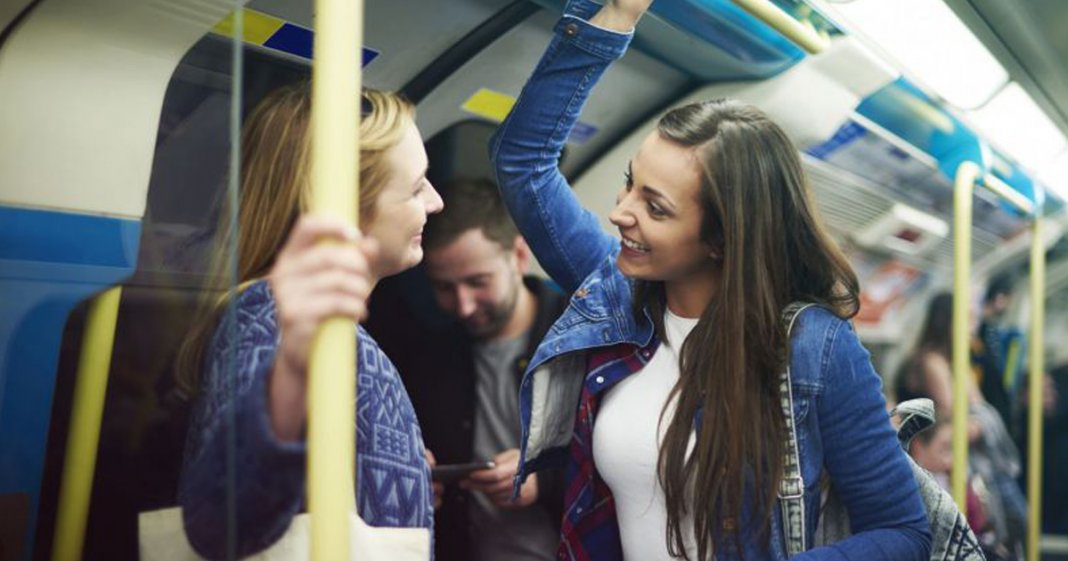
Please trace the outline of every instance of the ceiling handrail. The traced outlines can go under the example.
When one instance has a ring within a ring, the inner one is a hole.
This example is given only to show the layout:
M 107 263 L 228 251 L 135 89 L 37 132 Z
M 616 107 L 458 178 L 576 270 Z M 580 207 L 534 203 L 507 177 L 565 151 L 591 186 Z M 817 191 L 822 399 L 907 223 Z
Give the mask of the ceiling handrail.
M 732 0 L 736 5 L 774 29 L 793 42 L 810 54 L 817 54 L 827 49 L 830 44 L 829 38 L 821 34 L 811 27 L 804 24 L 791 16 L 769 0 Z

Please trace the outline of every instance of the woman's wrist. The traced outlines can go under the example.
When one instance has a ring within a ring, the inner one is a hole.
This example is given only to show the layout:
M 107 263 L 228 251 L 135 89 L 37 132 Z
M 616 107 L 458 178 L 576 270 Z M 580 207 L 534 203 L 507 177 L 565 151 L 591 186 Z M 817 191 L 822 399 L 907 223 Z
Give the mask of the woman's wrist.
M 622 33 L 628 33 L 633 31 L 643 12 L 635 13 L 631 13 L 616 7 L 611 4 L 605 4 L 589 21 L 589 23 L 601 28 Z

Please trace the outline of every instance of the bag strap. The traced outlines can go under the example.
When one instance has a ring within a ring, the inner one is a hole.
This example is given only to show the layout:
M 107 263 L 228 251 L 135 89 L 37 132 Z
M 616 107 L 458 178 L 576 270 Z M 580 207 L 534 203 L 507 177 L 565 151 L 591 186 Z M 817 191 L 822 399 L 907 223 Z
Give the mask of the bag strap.
M 786 365 L 780 376 L 780 399 L 784 420 L 786 437 L 782 479 L 779 488 L 778 497 L 782 513 L 783 532 L 787 551 L 787 557 L 792 557 L 806 550 L 805 529 L 804 483 L 801 472 L 796 430 L 793 414 L 793 399 L 790 372 L 790 338 L 793 325 L 802 311 L 817 304 L 802 302 L 793 302 L 782 311 L 782 320 L 786 334 L 787 356 Z
M 900 417 L 900 426 L 897 432 L 900 444 L 907 454 L 910 443 L 916 435 L 932 426 L 935 422 L 935 407 L 933 401 L 928 398 L 916 398 L 899 403 L 891 412 L 891 416 L 896 415 Z

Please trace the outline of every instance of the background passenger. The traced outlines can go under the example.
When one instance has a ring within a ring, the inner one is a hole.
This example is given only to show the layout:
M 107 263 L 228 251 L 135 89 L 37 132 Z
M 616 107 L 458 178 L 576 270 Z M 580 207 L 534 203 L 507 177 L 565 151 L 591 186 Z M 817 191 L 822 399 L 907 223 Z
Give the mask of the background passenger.
M 953 295 L 947 291 L 935 295 L 930 301 L 921 334 L 911 355 L 906 360 L 896 381 L 896 394 L 898 403 L 919 397 L 929 397 L 934 401 L 939 419 L 951 419 L 953 402 L 952 341 L 952 323 Z M 973 403 L 983 399 L 973 377 L 969 376 L 968 381 L 969 400 Z M 969 439 L 973 441 L 978 437 L 979 427 L 973 421 L 969 428 Z
M 188 539 L 199 553 L 212 559 L 228 556 L 228 532 L 235 531 L 237 557 L 267 548 L 286 531 L 293 516 L 304 509 L 305 469 L 306 375 L 309 347 L 316 328 L 327 318 L 342 315 L 356 322 L 364 315 L 366 298 L 377 280 L 416 265 L 422 258 L 420 237 L 427 215 L 441 210 L 442 201 L 425 177 L 427 159 L 414 119 L 414 107 L 394 94 L 372 91 L 363 93 L 364 113 L 360 123 L 361 233 L 335 220 L 302 216 L 309 200 L 309 83 L 299 83 L 271 92 L 248 117 L 242 134 L 241 199 L 236 235 L 238 280 L 243 284 L 226 314 L 220 303 L 182 350 L 186 386 L 197 390 L 178 493 Z M 432 490 L 419 427 L 409 399 L 392 364 L 362 327 L 354 325 L 358 342 L 357 503 L 360 516 L 372 526 L 433 527 Z M 228 443 L 234 442 L 235 478 L 228 478 Z M 236 497 L 236 518 L 228 518 L 227 499 L 231 491 Z M 229 440 L 231 417 L 236 436 Z M 318 244 L 325 239 L 342 243 Z
M 970 374 L 967 378 L 968 388 L 968 411 L 969 467 L 983 483 L 990 496 L 986 503 L 990 522 L 997 535 L 997 542 L 1007 551 L 1011 552 L 1021 544 L 1026 520 L 1026 503 L 1015 478 L 1021 471 L 1020 455 L 997 411 L 985 400 L 976 383 L 976 377 Z M 897 382 L 898 401 L 902 401 L 916 397 L 931 397 L 935 402 L 939 419 L 951 419 L 953 406 L 952 335 L 953 296 L 950 292 L 936 294 L 931 300 L 921 337 L 911 358 L 907 359 L 904 369 Z
M 513 223 L 493 183 L 487 180 L 458 180 L 444 188 L 445 210 L 429 219 L 424 233 L 425 267 L 437 304 L 450 317 L 448 322 L 411 321 L 402 326 L 375 312 L 368 326 L 385 351 L 396 360 L 424 430 L 425 442 L 440 463 L 464 463 L 492 458 L 498 467 L 480 472 L 445 489 L 443 505 L 435 517 L 437 561 L 553 560 L 561 516 L 563 470 L 551 469 L 532 474 L 513 503 L 512 485 L 519 457 L 519 385 L 525 366 L 549 327 L 567 305 L 565 296 L 542 280 L 526 275 L 531 261 L 530 250 Z
M 1028 406 L 1027 378 L 1029 373 L 1025 367 L 1026 349 L 1025 339 L 1019 329 L 1006 324 L 1006 315 L 1012 301 L 1012 279 L 1007 276 L 998 276 L 991 280 L 985 293 L 979 325 L 972 343 L 972 361 L 981 391 L 987 402 L 994 407 L 1016 442 L 1021 446 L 1025 442 L 1026 416 L 1021 416 L 1022 408 Z M 1052 416 L 1059 400 L 1057 386 L 1051 376 L 1043 374 L 1043 411 L 1046 417 Z
M 1011 367 L 1015 373 L 1018 364 L 1009 365 L 1008 360 L 1006 330 L 1002 323 L 1012 299 L 1012 280 L 1004 275 L 991 280 L 984 296 L 979 326 L 972 344 L 972 360 L 979 378 L 978 384 L 984 398 L 998 413 L 1011 433 L 1015 423 L 1015 409 L 1005 382 L 1006 367 Z
M 504 198 L 539 261 L 565 290 L 574 292 L 570 305 L 536 352 L 520 390 L 524 438 L 520 480 L 541 464 L 567 461 L 569 477 L 559 559 L 666 559 L 784 558 L 779 517 L 773 516 L 783 470 L 784 440 L 779 381 L 789 355 L 799 438 L 806 507 L 818 513 L 820 472 L 826 469 L 852 515 L 853 537 L 827 547 L 812 549 L 791 559 L 926 560 L 931 534 L 912 472 L 888 419 L 879 378 L 847 319 L 858 311 L 856 276 L 815 215 L 797 149 L 775 123 L 753 107 L 725 100 L 694 103 L 668 111 L 643 142 L 623 173 L 623 185 L 610 219 L 623 241 L 606 234 L 592 214 L 581 207 L 557 166 L 561 150 L 591 88 L 611 62 L 622 55 L 649 0 L 588 1 L 571 1 L 551 43 L 490 147 Z M 787 340 L 780 314 L 795 300 L 821 303 L 799 316 L 792 341 Z
M 911 443 L 909 452 L 917 464 L 929 471 L 946 492 L 951 492 L 951 474 L 953 466 L 952 435 L 952 425 L 948 420 L 939 418 L 935 425 L 917 434 Z M 969 525 L 979 540 L 988 561 L 992 561 L 1009 559 L 1008 551 L 998 541 L 996 533 L 988 519 L 986 506 L 981 495 L 986 495 L 985 487 L 982 494 L 975 487 L 984 485 L 982 480 L 969 475 L 966 486 L 966 517 Z

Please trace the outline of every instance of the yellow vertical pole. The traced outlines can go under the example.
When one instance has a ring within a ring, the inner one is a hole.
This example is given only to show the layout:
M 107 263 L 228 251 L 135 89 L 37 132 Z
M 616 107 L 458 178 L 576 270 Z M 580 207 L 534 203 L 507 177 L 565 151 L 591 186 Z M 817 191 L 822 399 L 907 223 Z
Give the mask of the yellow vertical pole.
M 52 560 L 57 561 L 76 561 L 81 559 L 103 411 L 122 287 L 113 287 L 94 298 L 89 307 L 76 376 L 71 418 L 60 490 L 56 529 L 54 535 Z
M 980 167 L 972 162 L 964 162 L 958 167 L 955 180 L 954 209 L 954 272 L 952 350 L 953 396 L 952 416 L 953 466 L 951 477 L 951 488 L 953 497 L 961 513 L 966 511 L 966 489 L 968 458 L 967 424 L 968 420 L 968 381 L 970 361 L 969 340 L 970 282 L 971 254 L 972 199 L 976 181 L 980 176 Z
M 1029 377 L 1028 455 L 1027 492 L 1029 513 L 1027 535 L 1027 561 L 1038 561 L 1040 557 L 1041 501 L 1043 422 L 1044 340 L 1043 342 L 1045 293 L 1045 246 L 1043 242 L 1041 212 L 1036 212 L 1032 226 L 1032 242 L 1030 259 L 1031 318 L 1029 353 L 1030 372 Z
M 322 325 L 314 342 L 309 359 L 308 428 L 308 502 L 311 526 L 311 560 L 320 561 L 350 558 L 349 514 L 354 507 L 355 415 L 355 383 L 356 337 L 352 321 L 334 317 Z M 358 133 L 360 89 L 361 85 L 359 48 L 362 44 L 363 0 L 316 0 L 313 71 L 312 75 L 311 150 L 312 193 L 310 210 L 313 214 L 341 218 L 354 226 L 358 224 Z

